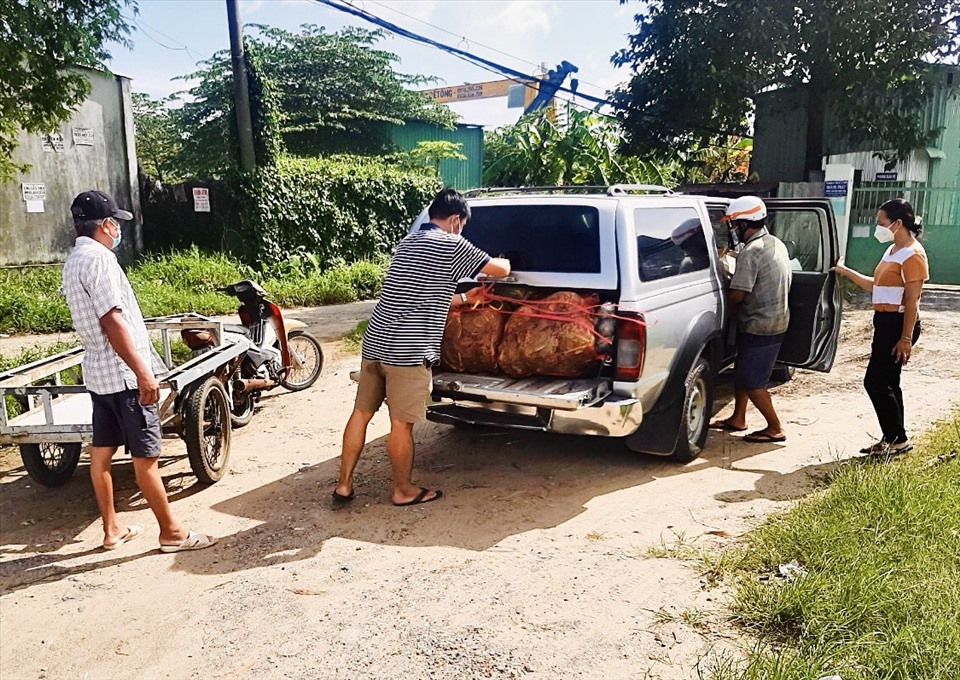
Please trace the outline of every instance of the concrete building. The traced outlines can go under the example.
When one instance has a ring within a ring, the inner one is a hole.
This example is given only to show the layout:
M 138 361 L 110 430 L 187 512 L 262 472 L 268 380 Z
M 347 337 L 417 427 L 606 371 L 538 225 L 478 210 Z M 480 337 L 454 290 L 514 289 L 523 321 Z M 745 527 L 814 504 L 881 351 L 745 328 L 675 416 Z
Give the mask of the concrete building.
M 91 81 L 91 92 L 69 120 L 47 135 L 21 133 L 13 161 L 32 166 L 13 181 L 0 184 L 0 266 L 63 262 L 75 239 L 70 209 L 73 198 L 82 191 L 96 189 L 112 194 L 120 206 L 134 213 L 133 223 L 124 225 L 124 239 L 120 254 L 130 256 L 142 250 L 142 220 L 140 206 L 130 82 L 128 78 L 88 69 L 80 69 Z

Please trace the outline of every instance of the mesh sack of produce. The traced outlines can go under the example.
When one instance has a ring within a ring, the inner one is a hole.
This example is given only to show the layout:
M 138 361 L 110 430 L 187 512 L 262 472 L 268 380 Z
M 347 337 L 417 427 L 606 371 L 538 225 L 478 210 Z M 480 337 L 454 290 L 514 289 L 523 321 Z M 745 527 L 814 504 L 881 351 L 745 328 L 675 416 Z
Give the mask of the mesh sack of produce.
M 506 317 L 503 313 L 493 307 L 482 307 L 475 309 L 468 307 L 451 309 L 447 319 L 441 347 L 441 365 L 456 372 L 477 373 L 496 373 L 498 348 L 503 334 Z
M 506 324 L 499 350 L 498 363 L 501 371 L 510 377 L 524 377 L 537 375 L 567 377 L 580 376 L 598 360 L 593 329 L 595 318 L 588 308 L 598 305 L 597 295 L 584 296 L 570 291 L 559 291 L 534 304 L 523 305 L 511 315 Z M 556 315 L 564 318 L 542 318 L 537 315 Z

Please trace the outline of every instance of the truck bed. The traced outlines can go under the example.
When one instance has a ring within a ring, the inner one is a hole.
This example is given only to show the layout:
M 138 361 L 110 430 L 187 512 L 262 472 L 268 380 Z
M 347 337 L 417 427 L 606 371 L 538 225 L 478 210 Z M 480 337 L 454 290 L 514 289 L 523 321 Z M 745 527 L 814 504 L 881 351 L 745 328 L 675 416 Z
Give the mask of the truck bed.
M 491 401 L 564 410 L 576 410 L 598 403 L 611 393 L 612 386 L 609 380 L 601 378 L 566 378 L 544 377 L 513 378 L 502 376 L 488 376 L 449 372 L 440 372 L 433 375 L 433 399 L 447 398 L 456 400 Z

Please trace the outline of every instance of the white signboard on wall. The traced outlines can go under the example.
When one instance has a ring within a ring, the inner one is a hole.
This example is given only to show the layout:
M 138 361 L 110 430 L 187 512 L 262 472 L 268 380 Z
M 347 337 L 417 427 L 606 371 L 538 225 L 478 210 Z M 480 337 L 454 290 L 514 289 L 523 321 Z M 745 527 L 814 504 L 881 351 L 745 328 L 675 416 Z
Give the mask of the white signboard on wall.
M 65 143 L 62 136 L 59 132 L 49 133 L 49 140 L 55 152 L 59 153 L 63 153 L 65 150 Z
M 80 146 L 94 146 L 94 132 L 93 128 L 78 127 L 74 127 L 72 131 L 74 144 Z
M 192 189 L 194 204 L 194 212 L 211 212 L 210 206 L 209 188 L 195 187 Z
M 39 200 L 46 200 L 46 189 L 44 183 L 25 183 L 27 182 L 21 184 L 22 196 L 24 201 Z

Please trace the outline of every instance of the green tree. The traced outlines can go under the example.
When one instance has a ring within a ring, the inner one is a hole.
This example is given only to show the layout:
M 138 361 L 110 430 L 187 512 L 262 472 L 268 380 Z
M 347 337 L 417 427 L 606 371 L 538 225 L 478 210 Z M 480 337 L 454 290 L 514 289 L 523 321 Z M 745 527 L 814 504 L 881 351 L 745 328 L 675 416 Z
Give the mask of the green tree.
M 314 155 L 322 152 L 353 151 L 367 143 L 371 151 L 382 151 L 390 141 L 383 131 L 384 124 L 397 124 L 409 120 L 420 120 L 452 126 L 456 117 L 449 108 L 433 104 L 424 96 L 408 88 L 433 81 L 427 77 L 398 74 L 393 67 L 398 58 L 389 52 L 373 48 L 383 33 L 354 28 L 328 33 L 323 27 L 304 25 L 299 33 L 256 24 L 248 25 L 245 48 L 258 75 L 251 85 L 251 98 L 259 87 L 267 100 L 258 110 L 265 116 L 264 125 L 277 131 L 284 144 L 293 154 Z M 191 98 L 183 107 L 184 162 L 194 171 L 221 174 L 237 166 L 233 151 L 237 149 L 229 51 L 220 51 L 200 64 L 201 70 L 183 77 L 201 81 L 189 91 Z
M 555 121 L 543 110 L 523 116 L 517 123 L 486 133 L 484 141 L 484 162 L 483 181 L 486 186 L 544 186 L 582 184 L 595 185 L 609 185 L 617 183 L 650 183 L 666 185 L 675 183 L 678 166 L 675 162 L 659 163 L 621 154 L 618 150 L 621 134 L 619 122 L 595 112 L 579 110 L 569 105 Z
M 613 63 L 632 68 L 632 78 L 614 96 L 624 108 L 619 114 L 624 124 L 625 150 L 641 155 L 706 145 L 717 133 L 747 135 L 753 96 L 758 92 L 794 86 L 805 88 L 808 99 L 805 166 L 808 171 L 821 169 L 828 105 L 839 127 L 854 143 L 872 139 L 893 150 L 893 156 L 901 159 L 938 132 L 927 129 L 918 115 L 926 94 L 924 59 L 956 57 L 960 49 L 960 3 L 956 0 L 795 0 L 787 3 L 764 0 L 656 0 L 635 16 L 637 31 L 629 37 L 628 47 L 614 55 Z
M 199 78 L 200 82 L 188 92 L 193 99 L 183 104 L 177 115 L 179 137 L 182 146 L 177 158 L 179 174 L 184 177 L 220 177 L 239 168 L 239 147 L 234 97 L 232 68 L 229 51 L 222 51 L 200 64 L 204 69 L 180 78 L 185 79 Z M 244 45 L 256 160 L 261 165 L 270 165 L 284 151 L 279 126 L 281 117 L 275 84 L 265 76 L 258 45 L 245 38 Z
M 149 178 L 165 182 L 182 179 L 179 174 L 181 146 L 179 118 L 180 110 L 168 107 L 172 99 L 156 100 L 143 93 L 134 92 L 132 97 L 137 157 L 138 163 L 142 173 Z
M 69 118 L 75 107 L 83 101 L 90 89 L 89 81 L 80 71 L 70 70 L 71 65 L 101 69 L 110 56 L 103 44 L 109 39 L 129 47 L 130 26 L 121 11 L 125 7 L 137 12 L 136 0 L 4 0 L 0 5 L 0 144 L 0 181 L 7 181 L 26 169 L 12 161 L 20 129 L 28 133 L 47 133 Z

